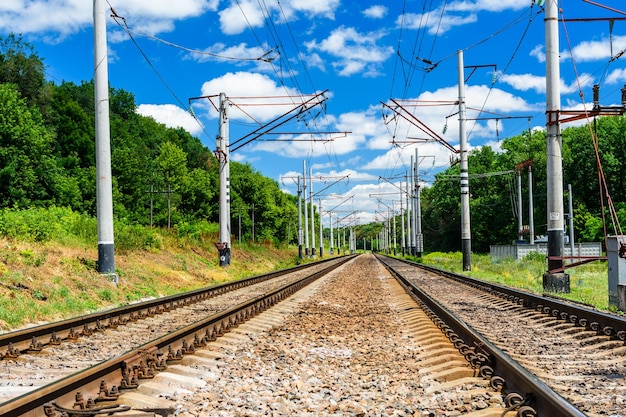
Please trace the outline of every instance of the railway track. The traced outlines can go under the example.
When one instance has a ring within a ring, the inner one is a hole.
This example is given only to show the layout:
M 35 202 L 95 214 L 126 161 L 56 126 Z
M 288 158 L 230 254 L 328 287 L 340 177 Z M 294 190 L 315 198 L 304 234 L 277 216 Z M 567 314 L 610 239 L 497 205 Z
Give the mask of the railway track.
M 30 392 L 102 362 L 169 334 L 173 334 L 193 322 L 231 310 L 233 306 L 258 299 L 300 282 L 315 274 L 343 263 L 345 259 L 335 258 L 313 264 L 309 264 L 172 296 L 131 305 L 45 325 L 0 335 L 0 403 L 10 402 L 15 397 L 28 396 Z M 232 320 L 228 315 L 228 320 L 224 319 L 217 325 L 199 335 L 196 340 L 188 340 L 178 349 L 166 352 L 165 358 L 175 358 L 193 349 L 193 345 L 217 337 Z M 11 405 L 0 408 L 0 415 L 6 415 L 1 411 L 12 409 Z
M 626 415 L 626 347 L 624 343 L 626 332 L 626 322 L 623 318 L 549 297 L 539 296 L 445 272 L 389 258 L 379 258 L 396 274 L 440 303 L 442 307 L 482 335 L 486 340 L 468 338 L 474 345 L 487 350 L 496 374 L 506 372 L 497 368 L 504 363 L 517 363 L 530 373 L 527 379 L 541 383 L 530 385 L 513 374 L 505 383 L 525 397 L 524 402 L 534 403 L 541 415 L 554 415 L 555 411 L 545 414 L 542 403 L 551 404 L 557 398 L 565 409 L 569 403 L 577 409 L 566 411 L 591 416 L 611 416 L 620 417 Z
M 619 360 L 623 347 L 619 325 L 608 331 L 606 317 L 595 318 L 580 310 L 575 321 L 550 304 L 536 304 L 528 298 L 508 295 L 479 281 L 469 286 L 444 280 L 439 275 L 390 258 L 380 258 L 386 268 L 370 254 L 346 263 L 320 266 L 317 272 L 236 304 L 225 299 L 219 312 L 193 312 L 188 305 L 177 308 L 186 317 L 202 315 L 206 318 L 151 339 L 138 348 L 106 359 L 89 368 L 0 404 L 0 416 L 58 416 L 130 413 L 135 416 L 167 416 L 356 415 L 510 417 L 548 416 L 553 417 L 611 416 L 623 417 L 624 387 Z M 612 365 L 608 378 L 616 383 L 603 390 L 580 390 L 591 384 L 595 377 L 581 372 L 584 362 L 601 357 L 598 366 Z M 577 362 L 565 361 L 566 353 L 555 353 L 547 332 L 555 330 L 562 346 L 566 338 L 578 341 L 585 356 Z M 134 329 L 166 326 L 152 323 L 152 318 L 132 323 Z M 5 357 L 1 363 L 23 361 L 31 355 L 25 350 L 16 358 Z M 53 365 L 55 345 L 44 349 Z M 532 336 L 513 337 L 527 327 Z M 83 351 L 94 344 L 87 339 Z M 489 322 L 478 309 L 485 308 Z M 63 344 L 80 345 L 80 339 Z M 554 372 L 555 364 L 566 364 Z M 535 344 L 523 342 L 530 337 Z M 513 324 L 504 321 L 509 316 Z

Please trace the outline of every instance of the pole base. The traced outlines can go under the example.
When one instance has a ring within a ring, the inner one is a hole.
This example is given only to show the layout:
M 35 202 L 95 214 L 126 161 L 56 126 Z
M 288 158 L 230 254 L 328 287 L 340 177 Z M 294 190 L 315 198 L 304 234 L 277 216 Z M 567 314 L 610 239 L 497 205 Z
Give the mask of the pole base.
M 626 312 L 626 285 L 618 285 L 617 291 L 618 293 L 618 309 L 624 312 Z
M 570 293 L 570 284 L 569 275 L 563 272 L 557 273 L 549 273 L 547 272 L 543 274 L 543 287 L 544 291 L 550 292 L 561 293 Z
M 115 274 L 114 249 L 114 243 L 98 243 L 98 272 L 105 274 Z

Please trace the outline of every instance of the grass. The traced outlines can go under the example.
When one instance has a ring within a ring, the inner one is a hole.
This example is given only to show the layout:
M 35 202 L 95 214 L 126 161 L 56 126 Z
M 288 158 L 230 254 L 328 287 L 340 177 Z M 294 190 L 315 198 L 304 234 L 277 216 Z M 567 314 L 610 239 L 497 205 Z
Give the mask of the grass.
M 23 210 L 0 210 L 0 332 L 83 314 L 105 308 L 118 306 L 144 299 L 167 295 L 238 279 L 294 265 L 297 261 L 297 248 L 267 243 L 248 245 L 233 244 L 230 267 L 224 269 L 218 265 L 218 255 L 213 242 L 217 241 L 217 235 L 210 224 L 186 225 L 184 229 L 168 231 L 118 223 L 115 232 L 115 265 L 119 280 L 117 285 L 97 272 L 97 237 L 95 233 L 96 223 L 93 219 L 62 208 Z
M 530 291 L 539 294 L 546 293 L 543 289 L 543 275 L 547 270 L 547 263 L 544 255 L 530 255 L 521 260 L 517 261 L 511 258 L 493 259 L 488 255 L 472 254 L 471 262 L 472 271 L 462 271 L 462 256 L 461 252 L 451 253 L 434 252 L 424 255 L 419 261 L 425 264 L 474 278 L 480 279 Z M 608 306 L 608 266 L 606 262 L 594 262 L 565 270 L 570 277 L 570 293 L 549 294 L 589 305 L 601 310 L 616 312 L 615 307 Z

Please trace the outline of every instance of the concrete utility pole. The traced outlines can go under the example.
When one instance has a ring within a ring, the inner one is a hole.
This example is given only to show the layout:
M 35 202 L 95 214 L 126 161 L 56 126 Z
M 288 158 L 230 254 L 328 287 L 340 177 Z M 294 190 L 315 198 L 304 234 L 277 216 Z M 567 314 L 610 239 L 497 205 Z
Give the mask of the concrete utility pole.
M 416 202 L 415 206 L 416 220 L 416 256 L 421 257 L 423 252 L 423 239 L 421 219 L 421 190 L 419 172 L 419 156 L 418 149 L 416 146 L 415 153 L 415 182 L 415 188 Z
M 309 181 L 310 207 L 311 229 L 311 254 L 314 259 L 316 257 L 315 240 L 315 222 L 314 211 L 313 188 L 313 184 L 312 169 L 310 166 L 309 171 Z
M 309 236 L 308 219 L 308 215 L 306 193 L 307 184 L 306 175 L 307 174 L 306 169 L 306 161 L 303 161 L 303 191 L 304 199 L 303 197 L 304 203 L 304 219 L 305 241 L 305 256 L 309 257 Z
M 410 241 L 410 255 L 416 255 L 416 238 L 415 199 L 415 192 L 414 194 L 415 186 L 414 163 L 414 157 L 415 156 L 411 155 L 411 168 L 410 181 L 411 185 L 410 190 L 410 208 L 411 206 L 410 215 L 411 228 Z
M 517 184 L 518 204 L 518 208 L 517 212 L 518 218 L 518 242 L 523 242 L 523 214 L 522 191 L 521 168 L 517 173 Z
M 117 276 L 115 272 L 114 249 L 113 207 L 112 198 L 112 184 L 110 138 L 109 92 L 105 5 L 105 0 L 94 0 L 93 5 L 94 33 L 94 67 L 95 73 L 94 78 L 96 149 L 96 162 L 97 178 L 96 185 L 98 240 L 98 269 L 100 273 L 112 275 L 115 282 L 117 282 Z
M 411 191 L 412 177 L 408 177 L 408 172 L 405 171 L 405 178 L 407 183 L 407 187 L 406 198 L 407 199 L 406 206 L 406 223 L 407 233 L 406 231 L 407 236 L 406 249 L 407 254 L 412 255 L 411 247 L 412 233 L 411 218 L 412 206 L 411 202 L 412 200 L 411 195 Z
M 467 141 L 465 127 L 466 120 L 465 89 L 463 51 L 459 50 L 457 54 L 458 58 L 458 80 L 459 102 L 459 128 L 460 150 L 460 181 L 461 203 L 461 240 L 463 263 L 463 271 L 471 271 L 471 238 L 470 219 L 469 196 L 468 159 Z
M 534 229 L 534 213 L 533 190 L 533 183 L 532 168 L 532 164 L 528 168 L 528 182 L 529 204 L 529 235 L 530 233 L 529 242 L 531 245 L 535 243 L 534 238 L 535 238 Z
M 318 208 L 319 216 L 319 256 L 322 257 L 323 255 L 323 225 L 322 218 L 323 220 L 322 213 L 322 203 L 320 198 L 319 200 L 319 204 Z
M 548 270 L 543 276 L 543 289 L 549 291 L 570 293 L 569 275 L 563 272 L 549 272 L 563 267 L 564 238 L 564 215 L 562 157 L 560 123 L 560 83 L 558 21 L 558 0 L 547 0 L 545 4 L 546 73 L 546 113 L 547 117 L 546 130 L 547 152 L 547 225 L 548 243 L 547 247 L 548 265 Z
M 303 250 L 302 237 L 303 232 L 302 227 L 302 190 L 299 175 L 297 181 L 298 205 L 298 251 L 299 259 L 304 259 Z
M 329 216 L 330 234 L 330 244 L 329 242 L 330 247 L 329 251 L 332 256 L 334 253 L 334 245 L 333 243 L 334 239 L 333 230 L 332 211 L 330 211 L 328 212 Z
M 230 186 L 229 157 L 229 118 L 228 109 L 230 104 L 228 99 L 224 93 L 220 93 L 219 99 L 220 107 L 220 114 L 219 135 L 217 139 L 217 148 L 216 155 L 219 162 L 219 233 L 220 241 L 216 244 L 219 254 L 219 265 L 225 267 L 230 265 L 231 230 L 230 217 L 230 199 L 229 190 Z
M 405 226 L 404 210 L 403 206 L 403 202 L 404 198 L 402 190 L 403 189 L 402 184 L 402 182 L 400 182 L 400 207 L 401 229 L 401 252 L 402 256 L 405 256 L 406 245 Z

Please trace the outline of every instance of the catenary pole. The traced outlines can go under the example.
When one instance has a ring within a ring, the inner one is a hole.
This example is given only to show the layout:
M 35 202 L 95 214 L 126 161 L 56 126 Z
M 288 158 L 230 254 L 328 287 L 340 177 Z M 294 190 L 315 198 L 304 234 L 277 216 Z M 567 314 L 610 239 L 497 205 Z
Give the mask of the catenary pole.
M 309 167 L 309 178 L 310 208 L 311 230 L 311 254 L 314 259 L 316 257 L 315 240 L 315 220 L 314 211 L 313 188 L 313 184 L 312 167 Z
M 219 234 L 220 241 L 216 244 L 219 254 L 219 265 L 225 267 L 230 265 L 230 258 L 231 238 L 230 233 L 231 229 L 230 224 L 230 201 L 229 190 L 230 186 L 229 159 L 229 114 L 228 109 L 230 104 L 228 99 L 224 93 L 220 93 L 219 98 L 220 117 L 219 130 L 219 135 L 217 139 L 217 155 L 219 163 Z
M 415 153 L 415 183 L 416 205 L 415 212 L 416 210 L 416 256 L 421 257 L 423 252 L 423 239 L 422 226 L 421 203 L 421 191 L 419 171 L 419 156 L 418 149 L 416 146 Z
M 543 276 L 543 286 L 544 290 L 569 293 L 569 275 L 563 272 L 550 272 L 563 267 L 564 227 L 563 180 L 562 163 L 561 136 L 559 119 L 560 105 L 560 82 L 558 24 L 558 0 L 547 0 L 545 4 L 546 74 L 546 112 L 547 120 L 546 124 L 547 158 L 547 226 L 548 242 L 547 246 L 548 270 Z
M 400 207 L 401 229 L 401 252 L 402 256 L 405 256 L 405 247 L 406 243 L 405 234 L 405 224 L 404 213 L 403 202 L 404 198 L 403 193 L 403 186 L 401 181 L 400 183 Z
M 410 193 L 411 197 L 411 226 L 412 224 L 411 231 L 411 248 L 410 252 L 412 256 L 416 255 L 416 244 L 417 238 L 416 234 L 415 209 L 415 196 L 414 189 L 415 191 L 414 160 L 414 155 L 411 155 L 411 174 L 410 172 L 411 180 L 411 189 Z
M 304 259 L 303 251 L 302 236 L 303 232 L 302 227 L 302 191 L 300 179 L 299 175 L 297 180 L 298 204 L 298 251 L 299 259 Z
M 411 255 L 412 253 L 410 248 L 411 246 L 412 227 L 411 226 L 411 179 L 408 175 L 408 171 L 405 171 L 405 177 L 407 185 L 406 198 L 406 221 L 407 235 L 406 250 L 407 254 Z
M 303 160 L 303 192 L 304 198 L 303 196 L 304 204 L 304 219 L 305 241 L 305 256 L 309 257 L 309 236 L 308 219 L 307 200 L 306 196 L 307 180 L 306 173 L 307 175 L 306 168 L 306 161 Z
M 569 234 L 570 252 L 570 256 L 576 256 L 575 251 L 574 235 L 573 214 L 573 199 L 572 188 L 571 184 L 568 184 L 568 198 L 569 220 Z
M 517 212 L 518 218 L 518 241 L 521 242 L 523 241 L 523 215 L 522 192 L 522 188 L 521 169 L 519 169 L 517 173 L 517 184 L 518 204 L 518 208 Z
M 532 165 L 528 165 L 528 185 L 529 207 L 529 235 L 530 233 L 529 242 L 531 244 L 535 244 L 534 240 L 535 236 L 534 231 L 534 213 L 533 190 L 533 184 Z
M 318 210 L 319 216 L 319 256 L 322 257 L 323 255 L 323 228 L 322 205 L 322 201 L 320 197 L 319 202 Z
M 470 218 L 469 195 L 468 160 L 467 138 L 465 128 L 465 114 L 466 110 L 465 99 L 465 88 L 464 71 L 463 50 L 457 51 L 458 63 L 458 81 L 459 103 L 459 128 L 460 150 L 460 182 L 461 204 L 461 241 L 463 264 L 463 271 L 471 271 L 471 239 Z
M 105 4 L 105 0 L 94 0 L 93 7 L 94 29 L 94 79 L 96 151 L 96 163 L 97 179 L 96 183 L 98 244 L 98 272 L 105 274 L 112 274 L 117 282 L 117 277 L 115 273 L 113 211 L 110 139 L 109 94 Z
M 331 255 L 335 254 L 334 253 L 334 243 L 333 226 L 332 215 L 332 211 L 329 211 L 329 215 L 330 235 L 330 243 L 329 241 L 330 248 L 329 250 Z

